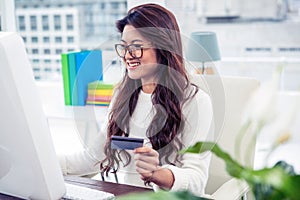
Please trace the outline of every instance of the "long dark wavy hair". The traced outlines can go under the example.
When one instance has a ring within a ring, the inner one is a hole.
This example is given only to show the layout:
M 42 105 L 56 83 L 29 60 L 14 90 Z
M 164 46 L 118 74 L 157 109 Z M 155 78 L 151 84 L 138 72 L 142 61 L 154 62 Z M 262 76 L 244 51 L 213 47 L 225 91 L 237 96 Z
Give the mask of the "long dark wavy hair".
M 176 152 L 184 146 L 178 137 L 184 126 L 184 120 L 182 114 L 182 106 L 185 101 L 193 96 L 198 90 L 194 84 L 195 89 L 188 90 L 191 86 L 183 63 L 182 52 L 182 43 L 179 28 L 174 15 L 168 10 L 156 4 L 144 4 L 131 9 L 124 18 L 116 22 L 117 29 L 122 35 L 125 25 L 131 25 L 137 29 L 141 35 L 150 41 L 156 52 L 156 57 L 159 65 L 157 75 L 157 84 L 152 96 L 152 102 L 155 108 L 158 108 L 146 132 L 146 135 L 152 144 L 152 148 L 158 151 L 160 156 L 160 161 L 171 164 L 178 160 L 178 155 L 174 160 L 170 160 L 169 156 L 172 152 Z M 125 167 L 131 161 L 131 157 L 129 153 L 123 150 L 115 150 L 110 148 L 111 136 L 115 135 L 128 137 L 130 134 L 129 120 L 135 109 L 139 94 L 142 88 L 142 84 L 140 79 L 134 80 L 128 77 L 127 70 L 124 77 L 118 86 L 116 94 L 109 116 L 109 120 L 107 132 L 107 139 L 104 150 L 106 157 L 100 163 L 100 168 L 102 173 L 112 171 L 116 172 L 120 166 L 121 161 Z

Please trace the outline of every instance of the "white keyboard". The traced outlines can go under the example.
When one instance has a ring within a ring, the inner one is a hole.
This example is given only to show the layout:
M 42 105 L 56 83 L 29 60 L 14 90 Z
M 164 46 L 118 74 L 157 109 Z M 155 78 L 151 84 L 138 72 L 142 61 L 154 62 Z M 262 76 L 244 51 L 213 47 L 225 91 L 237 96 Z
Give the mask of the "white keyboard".
M 65 183 L 67 192 L 63 198 L 63 199 L 82 200 L 108 200 L 115 199 L 115 197 L 113 194 L 106 192 L 101 191 L 94 189 L 84 187 L 76 185 Z

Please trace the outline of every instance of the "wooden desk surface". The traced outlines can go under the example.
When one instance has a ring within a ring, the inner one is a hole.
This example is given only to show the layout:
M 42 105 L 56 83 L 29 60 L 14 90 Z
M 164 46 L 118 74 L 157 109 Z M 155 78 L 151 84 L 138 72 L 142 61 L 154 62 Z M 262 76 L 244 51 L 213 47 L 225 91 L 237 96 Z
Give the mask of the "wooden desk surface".
M 72 176 L 66 176 L 65 178 L 65 182 L 76 185 L 83 186 L 90 188 L 112 193 L 116 196 L 124 195 L 127 194 L 132 193 L 147 192 L 152 191 L 151 189 L 147 189 L 147 188 L 133 186 L 122 184 L 99 181 L 87 178 L 78 177 Z M 2 194 L 0 194 L 0 200 L 18 200 L 19 198 L 9 196 Z
M 152 191 L 151 189 L 122 184 L 113 183 L 109 182 L 105 182 L 91 179 L 87 178 L 76 177 L 72 176 L 66 176 L 65 179 L 66 182 L 71 184 L 84 186 L 89 188 L 96 189 L 103 191 L 109 192 L 115 195 L 116 196 L 118 196 L 126 194 L 135 192 L 136 193 L 143 192 L 147 192 Z

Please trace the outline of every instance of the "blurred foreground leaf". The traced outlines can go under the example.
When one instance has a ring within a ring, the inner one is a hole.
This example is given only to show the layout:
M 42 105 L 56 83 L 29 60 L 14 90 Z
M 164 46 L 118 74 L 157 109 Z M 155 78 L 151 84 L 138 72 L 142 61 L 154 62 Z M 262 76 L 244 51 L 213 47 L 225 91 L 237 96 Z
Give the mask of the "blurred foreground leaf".
M 170 192 L 164 191 L 161 191 L 157 192 L 148 192 L 135 194 L 131 194 L 124 196 L 118 197 L 117 200 L 188 200 L 208 200 L 205 198 L 203 198 L 195 196 L 189 192 L 188 191 Z
M 300 198 L 300 175 L 296 175 L 291 165 L 288 164 L 282 161 L 279 162 L 271 168 L 266 168 L 258 170 L 254 170 L 248 167 L 244 167 L 234 160 L 233 160 L 231 156 L 220 148 L 216 143 L 210 142 L 197 142 L 196 144 L 186 149 L 179 152 L 180 154 L 187 153 L 202 153 L 206 151 L 211 151 L 218 157 L 224 161 L 226 165 L 226 169 L 229 175 L 238 179 L 244 180 L 251 187 L 254 194 L 257 200 L 263 199 L 264 200 L 273 199 L 271 200 L 283 199 L 296 200 Z

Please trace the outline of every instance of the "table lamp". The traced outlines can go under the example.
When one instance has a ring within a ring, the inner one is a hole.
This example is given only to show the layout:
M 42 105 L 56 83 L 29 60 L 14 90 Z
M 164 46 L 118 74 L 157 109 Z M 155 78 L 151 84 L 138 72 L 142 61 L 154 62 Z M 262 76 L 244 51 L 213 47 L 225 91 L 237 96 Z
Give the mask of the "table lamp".
M 202 62 L 202 74 L 204 74 L 205 70 L 205 62 L 210 62 L 220 60 L 220 54 L 217 41 L 216 34 L 213 32 L 194 32 L 189 36 L 191 36 L 188 43 L 188 47 L 187 54 L 186 56 L 189 61 Z

